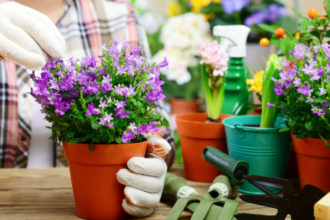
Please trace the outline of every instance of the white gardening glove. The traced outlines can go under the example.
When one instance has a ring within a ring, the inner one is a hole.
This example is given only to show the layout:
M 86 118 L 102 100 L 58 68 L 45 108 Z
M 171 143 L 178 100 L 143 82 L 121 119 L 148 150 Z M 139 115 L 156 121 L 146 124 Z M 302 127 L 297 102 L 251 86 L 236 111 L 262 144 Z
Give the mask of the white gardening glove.
M 0 4 L 0 56 L 8 58 L 19 64 L 23 65 L 31 69 L 39 69 L 45 65 L 48 55 L 57 58 L 64 56 L 65 46 L 65 42 L 55 25 L 52 22 L 47 16 L 37 11 L 30 8 L 14 2 L 8 2 Z
M 125 185 L 124 192 L 125 198 L 123 199 L 122 206 L 125 211 L 129 214 L 136 217 L 142 217 L 150 215 L 158 204 L 160 200 L 164 184 L 165 177 L 167 170 L 167 165 L 163 159 L 171 149 L 171 147 L 167 141 L 161 138 L 152 137 L 148 139 L 149 143 L 148 150 L 150 158 L 134 157 L 129 160 L 127 164 L 128 169 L 122 169 L 117 172 L 117 179 L 121 184 Z

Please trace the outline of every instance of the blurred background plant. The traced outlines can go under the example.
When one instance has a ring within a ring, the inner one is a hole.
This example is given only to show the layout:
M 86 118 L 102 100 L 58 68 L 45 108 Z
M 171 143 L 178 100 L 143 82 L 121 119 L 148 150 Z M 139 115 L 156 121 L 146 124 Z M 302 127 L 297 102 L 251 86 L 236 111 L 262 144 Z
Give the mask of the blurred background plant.
M 200 60 L 199 55 L 199 46 L 203 43 L 211 41 L 210 28 L 208 23 L 201 14 L 188 13 L 180 15 L 171 18 L 165 23 L 160 34 L 160 40 L 164 47 L 154 55 L 154 60 L 160 60 L 163 56 L 167 57 L 169 64 L 168 69 L 162 71 L 163 76 L 161 77 L 166 83 L 163 88 L 168 99 L 171 98 L 196 99 L 199 95 L 201 86 L 200 79 L 199 64 Z
M 291 18 L 286 8 L 280 1 L 276 0 L 221 0 L 173 0 L 169 3 L 168 12 L 169 17 L 176 16 L 183 13 L 187 13 L 191 12 L 204 14 L 205 18 L 210 23 L 212 31 L 212 28 L 217 25 L 234 24 L 244 24 L 252 28 L 249 38 L 249 42 L 256 42 L 263 37 L 269 36 L 269 34 L 256 25 L 263 23 L 268 24 L 275 24 L 290 28 L 297 25 L 295 19 Z

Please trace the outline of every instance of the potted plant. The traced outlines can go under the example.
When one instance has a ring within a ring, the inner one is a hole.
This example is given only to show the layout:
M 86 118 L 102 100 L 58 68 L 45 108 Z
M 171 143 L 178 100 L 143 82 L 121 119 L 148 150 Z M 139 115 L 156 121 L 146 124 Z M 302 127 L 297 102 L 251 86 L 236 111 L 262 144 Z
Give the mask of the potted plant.
M 125 167 L 128 160 L 134 156 L 144 157 L 146 151 L 147 143 L 144 137 L 147 133 L 157 131 L 157 127 L 166 123 L 155 110 L 155 102 L 164 98 L 161 87 L 164 82 L 159 80 L 159 69 L 167 65 L 166 60 L 159 64 L 150 64 L 139 56 L 139 48 L 130 47 L 126 42 L 120 43 L 116 40 L 110 45 L 103 49 L 101 57 L 84 57 L 80 60 L 51 60 L 44 67 L 40 76 L 30 74 L 34 82 L 34 87 L 30 92 L 42 106 L 42 110 L 46 113 L 46 119 L 52 123 L 52 139 L 63 142 L 66 158 L 68 159 L 77 213 L 78 216 L 87 219 L 119 219 L 123 217 L 123 211 L 121 207 L 123 196 L 123 186 L 117 182 L 115 175 L 118 170 Z
M 262 111 L 261 116 L 255 115 L 237 116 L 225 119 L 223 122 L 225 126 L 229 155 L 238 160 L 244 160 L 248 162 L 250 169 L 249 174 L 254 175 L 266 176 L 279 178 L 284 177 L 286 169 L 287 160 L 291 142 L 289 133 L 287 132 L 281 133 L 280 129 L 286 126 L 282 123 L 286 120 L 281 117 L 277 117 L 276 110 L 278 103 L 278 98 L 273 90 L 274 90 L 275 83 L 273 79 L 279 79 L 279 69 L 280 65 L 277 55 L 273 54 L 269 59 L 263 76 L 262 97 Z M 260 190 L 248 183 L 244 183 L 240 188 L 240 192 L 251 194 L 263 194 Z
M 296 11 L 294 11 L 301 20 L 298 29 L 292 32 L 285 30 L 283 36 L 277 35 L 279 27 L 269 26 L 261 26 L 274 34 L 271 39 L 271 43 L 280 48 L 281 53 L 285 58 L 280 76 L 282 77 L 276 82 L 275 91 L 280 98 L 280 110 L 285 114 L 288 119 L 287 123 L 288 129 L 291 133 L 295 151 L 297 155 L 298 168 L 301 186 L 308 184 L 314 185 L 325 191 L 330 191 L 330 151 L 329 147 L 330 139 L 329 99 L 330 85 L 329 77 L 330 69 L 330 55 L 329 42 L 327 36 L 330 31 L 329 19 L 330 11 L 330 1 L 326 0 L 324 4 L 324 9 L 328 15 L 321 15 L 314 9 L 310 9 L 307 17 Z
M 201 14 L 186 13 L 169 19 L 162 28 L 160 38 L 164 48 L 157 53 L 153 59 L 160 62 L 165 55 L 169 61 L 169 67 L 162 70 L 161 79 L 165 81 L 164 92 L 171 104 L 173 114 L 177 114 L 191 112 L 196 112 L 200 111 L 199 104 L 199 97 L 201 88 L 199 66 L 198 48 L 203 42 L 211 40 L 209 24 Z M 183 30 L 181 27 L 187 27 Z
M 281 109 L 288 119 L 288 130 L 290 130 L 294 144 L 294 148 L 297 154 L 299 175 L 302 186 L 308 183 L 316 186 L 326 191 L 330 191 L 330 179 L 329 175 L 330 169 L 330 111 L 329 107 L 330 101 L 329 95 L 330 89 L 330 83 L 329 79 L 330 71 L 330 47 L 328 43 L 311 47 L 300 44 L 296 44 L 295 49 L 291 51 L 292 56 L 284 64 L 280 79 L 276 82 L 275 89 L 277 95 L 281 97 L 282 102 Z
M 210 145 L 226 152 L 226 143 L 224 129 L 222 121 L 227 115 L 220 115 L 224 94 L 224 75 L 228 67 L 229 58 L 227 54 L 219 44 L 215 41 L 211 43 L 205 43 L 201 48 L 201 66 L 202 84 L 205 96 L 207 113 L 189 113 L 176 116 L 177 130 L 179 134 L 184 162 L 186 177 L 191 180 L 203 182 L 212 182 L 215 177 L 220 174 L 220 171 L 205 161 L 202 156 L 203 149 Z

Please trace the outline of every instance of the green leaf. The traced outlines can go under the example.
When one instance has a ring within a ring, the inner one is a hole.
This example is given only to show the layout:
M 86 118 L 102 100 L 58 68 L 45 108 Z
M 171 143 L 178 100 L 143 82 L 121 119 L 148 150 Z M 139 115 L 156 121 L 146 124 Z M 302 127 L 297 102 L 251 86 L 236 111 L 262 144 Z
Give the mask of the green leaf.
M 289 132 L 291 130 L 289 128 L 285 127 L 286 128 L 282 128 L 278 131 L 281 132 Z
M 88 148 L 91 152 L 94 152 L 95 150 L 92 145 L 89 145 Z
M 213 3 L 213 4 L 208 5 L 204 7 L 200 10 L 200 13 L 205 14 L 217 13 L 221 13 L 223 12 L 223 8 L 222 8 L 221 4 L 217 4 Z
M 261 27 L 260 28 L 266 31 L 270 32 L 274 34 L 276 29 L 278 26 L 276 25 L 269 25 L 265 24 L 261 24 L 257 26 Z
M 298 18 L 302 19 L 306 19 L 301 13 L 296 10 L 297 9 L 292 8 L 292 10 Z
M 330 20 L 330 0 L 325 0 L 326 4 L 326 9 L 328 20 Z
M 101 126 L 96 122 L 98 121 L 93 121 L 95 120 L 91 121 L 91 125 L 92 129 L 96 130 Z
M 308 130 L 312 130 L 312 123 L 309 121 L 305 123 L 305 128 Z

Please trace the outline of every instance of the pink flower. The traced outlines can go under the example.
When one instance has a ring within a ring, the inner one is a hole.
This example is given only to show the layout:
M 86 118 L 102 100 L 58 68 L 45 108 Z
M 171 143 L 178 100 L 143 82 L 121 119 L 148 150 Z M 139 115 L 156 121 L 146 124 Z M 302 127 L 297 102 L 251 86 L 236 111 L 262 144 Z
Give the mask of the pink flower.
M 229 57 L 225 50 L 221 47 L 222 46 L 216 42 L 218 41 L 214 41 L 211 43 L 206 43 L 202 44 L 200 50 L 202 58 L 201 63 L 204 64 L 210 65 L 214 68 L 213 73 L 214 76 L 224 76 L 225 72 L 226 72 L 228 67 Z

